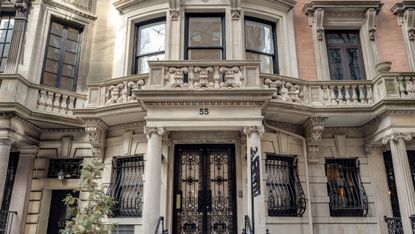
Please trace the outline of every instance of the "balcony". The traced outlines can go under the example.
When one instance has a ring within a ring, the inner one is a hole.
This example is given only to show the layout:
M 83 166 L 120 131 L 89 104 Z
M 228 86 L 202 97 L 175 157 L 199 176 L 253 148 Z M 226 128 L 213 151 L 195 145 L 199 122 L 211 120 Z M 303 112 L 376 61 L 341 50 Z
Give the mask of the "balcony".
M 13 219 L 17 214 L 17 212 L 13 211 L 6 211 L 0 210 L 0 234 L 10 234 L 13 221 Z

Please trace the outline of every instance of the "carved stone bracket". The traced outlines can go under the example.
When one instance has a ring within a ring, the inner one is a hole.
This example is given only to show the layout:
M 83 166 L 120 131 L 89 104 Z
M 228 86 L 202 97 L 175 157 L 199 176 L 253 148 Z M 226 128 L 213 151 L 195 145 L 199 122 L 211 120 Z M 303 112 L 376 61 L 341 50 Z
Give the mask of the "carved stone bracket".
M 320 41 L 322 41 L 324 37 L 324 10 L 323 8 L 319 8 L 315 10 L 314 15 L 314 19 L 315 27 L 317 38 Z
M 254 133 L 259 134 L 262 138 L 262 135 L 265 131 L 263 126 L 247 126 L 243 128 L 243 133 L 247 136 L 249 136 Z
M 144 130 L 144 134 L 146 134 L 148 139 L 149 138 L 150 138 L 152 134 L 156 134 L 160 136 L 164 136 L 162 135 L 166 132 L 164 128 L 160 127 L 145 127 Z
M 240 8 L 238 9 L 231 9 L 231 16 L 232 20 L 239 20 L 241 16 L 241 10 Z
M 414 41 L 415 39 L 415 2 L 413 1 L 403 1 L 405 2 L 395 4 L 392 8 L 391 10 L 394 14 L 398 16 L 399 22 L 400 25 L 403 26 L 404 30 L 406 30 L 406 32 L 410 41 Z
M 306 138 L 308 150 L 308 159 L 310 162 L 314 162 L 318 161 L 318 157 L 319 149 L 318 145 L 320 141 L 321 140 L 325 122 L 328 119 L 325 117 L 311 117 L 305 122 L 304 126 L 306 133 Z
M 400 140 L 409 141 L 412 139 L 412 135 L 409 133 L 392 133 L 382 138 L 382 142 L 383 144 L 387 144 L 391 142 L 396 142 Z
M 27 20 L 27 16 L 29 11 L 29 9 L 31 5 L 31 1 L 29 0 L 16 0 L 15 5 L 16 10 L 16 14 L 15 19 L 17 20 L 21 19 L 23 20 Z
M 85 125 L 85 130 L 88 134 L 90 145 L 91 143 L 91 148 L 92 156 L 95 158 L 104 159 L 105 150 L 105 146 L 106 132 L 108 128 L 104 122 L 102 120 L 98 119 L 84 119 Z
M 376 24 L 376 17 L 377 13 L 375 8 L 369 8 L 366 12 L 366 17 L 368 28 L 369 40 L 373 41 L 375 40 Z
M 179 20 L 180 16 L 180 14 L 181 0 L 169 0 L 169 11 L 170 17 L 172 21 L 176 21 Z

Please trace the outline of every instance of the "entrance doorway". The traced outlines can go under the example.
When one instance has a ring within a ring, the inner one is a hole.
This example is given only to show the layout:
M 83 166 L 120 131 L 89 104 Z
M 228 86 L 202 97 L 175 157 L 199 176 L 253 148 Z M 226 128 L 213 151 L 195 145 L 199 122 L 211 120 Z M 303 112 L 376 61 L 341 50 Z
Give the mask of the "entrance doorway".
M 236 234 L 237 229 L 236 218 L 236 198 L 235 155 L 234 145 L 175 145 L 174 193 L 174 216 L 173 233 L 180 234 L 205 234 L 209 233 L 218 234 Z
M 52 190 L 51 206 L 49 214 L 48 229 L 47 233 L 50 234 L 54 234 L 59 233 L 65 229 L 66 221 L 71 219 L 72 218 L 71 214 L 68 213 L 67 208 L 63 200 L 68 194 L 70 194 L 74 197 L 79 197 L 79 192 L 74 192 L 71 190 Z

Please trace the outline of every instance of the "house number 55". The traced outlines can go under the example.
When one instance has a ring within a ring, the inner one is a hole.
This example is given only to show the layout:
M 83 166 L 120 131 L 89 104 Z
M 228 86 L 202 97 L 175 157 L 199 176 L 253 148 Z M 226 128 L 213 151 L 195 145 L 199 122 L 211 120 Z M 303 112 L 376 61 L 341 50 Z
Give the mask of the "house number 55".
M 202 115 L 209 115 L 209 108 L 200 108 L 199 110 L 199 114 Z

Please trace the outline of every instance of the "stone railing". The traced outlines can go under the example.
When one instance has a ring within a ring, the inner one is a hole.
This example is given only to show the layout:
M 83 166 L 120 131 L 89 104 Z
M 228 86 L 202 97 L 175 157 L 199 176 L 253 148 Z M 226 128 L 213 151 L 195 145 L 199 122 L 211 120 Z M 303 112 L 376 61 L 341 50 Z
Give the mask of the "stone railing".
M 89 96 L 87 104 L 88 107 L 106 106 L 121 104 L 126 103 L 137 102 L 137 99 L 132 91 L 134 89 L 142 89 L 148 79 L 148 75 L 141 75 L 135 76 L 118 78 L 102 82 L 94 82 L 88 84 L 89 89 L 88 96 Z
M 17 75 L 0 75 L 0 102 L 5 103 L 17 103 L 31 110 L 46 113 L 50 113 L 72 117 L 72 110 L 76 108 L 84 108 L 86 99 L 86 95 L 69 91 L 32 83 Z

